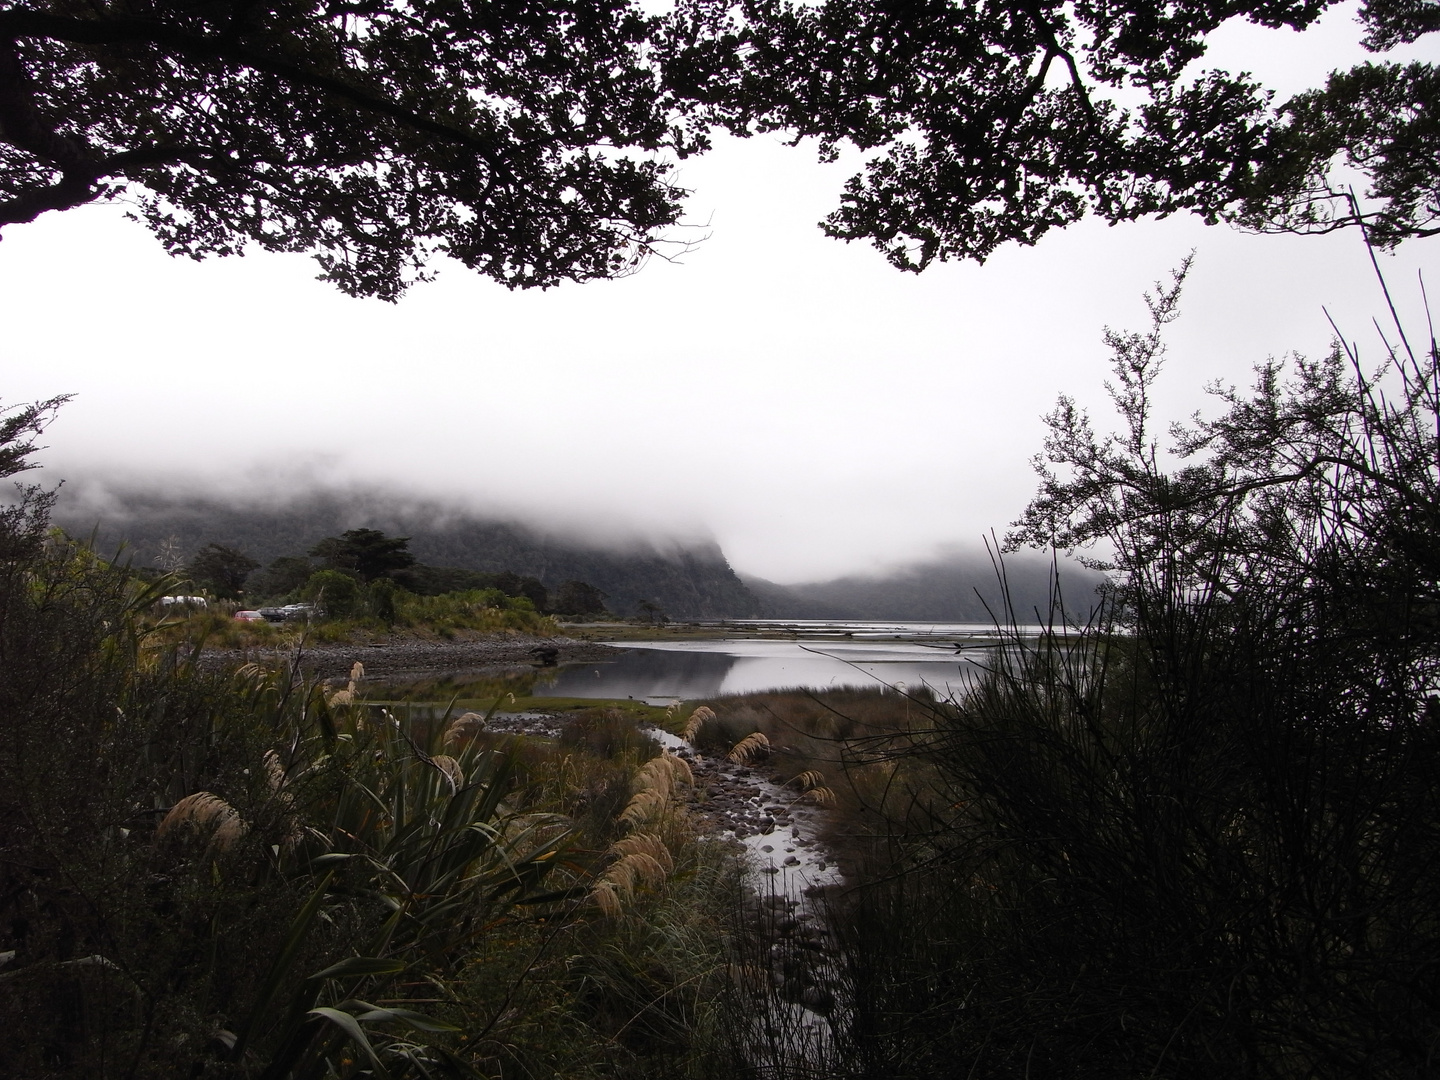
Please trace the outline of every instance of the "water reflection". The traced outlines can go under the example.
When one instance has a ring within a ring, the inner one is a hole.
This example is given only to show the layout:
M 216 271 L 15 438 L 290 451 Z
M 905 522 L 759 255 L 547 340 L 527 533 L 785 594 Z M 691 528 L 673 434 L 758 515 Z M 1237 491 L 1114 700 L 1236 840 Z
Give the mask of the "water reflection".
M 960 690 L 978 657 L 910 642 L 876 643 L 821 641 L 732 640 L 653 642 L 641 645 L 617 643 L 620 654 L 612 661 L 567 665 L 548 680 L 538 680 L 533 693 L 539 696 L 598 698 L 633 698 L 655 703 L 788 688 L 872 687 L 882 685 L 930 686 L 941 695 Z

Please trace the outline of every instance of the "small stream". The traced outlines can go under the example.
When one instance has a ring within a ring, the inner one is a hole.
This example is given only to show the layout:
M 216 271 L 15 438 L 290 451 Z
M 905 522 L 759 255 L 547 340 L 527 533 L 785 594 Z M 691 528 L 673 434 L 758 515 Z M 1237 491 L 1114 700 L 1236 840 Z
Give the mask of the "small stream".
M 800 801 L 796 790 L 770 782 L 751 767 L 696 753 L 684 739 L 656 728 L 645 728 L 646 734 L 690 764 L 698 786 L 705 783 L 708 796 L 701 809 L 717 827 L 717 837 L 741 844 L 745 884 L 750 895 L 744 914 L 764 955 L 754 957 L 770 984 L 768 1013 L 756 1016 L 749 1036 L 758 1060 L 775 1044 L 774 1031 L 786 1030 L 785 1044 L 823 1055 L 833 1044 L 830 1018 L 842 1010 L 844 994 L 835 967 L 823 901 L 824 891 L 845 881 L 834 857 L 820 840 L 825 811 Z

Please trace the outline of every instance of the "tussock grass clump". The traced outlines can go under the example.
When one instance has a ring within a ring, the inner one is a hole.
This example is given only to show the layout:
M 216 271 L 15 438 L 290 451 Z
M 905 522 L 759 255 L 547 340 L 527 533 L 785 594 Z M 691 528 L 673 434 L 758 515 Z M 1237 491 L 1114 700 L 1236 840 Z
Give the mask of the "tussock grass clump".
M 175 580 L 148 581 L 47 530 L 51 494 L 25 488 L 0 516 L 0 975 L 0 1075 L 17 1080 L 166 1080 L 177 1075 L 282 1080 L 544 1077 L 548 1080 L 709 1080 L 736 1075 L 715 1015 L 724 946 L 721 912 L 735 873 L 713 845 L 702 844 L 672 796 L 686 776 L 626 719 L 580 724 L 565 743 L 494 734 L 482 714 L 362 703 L 361 668 L 337 692 L 291 668 L 245 664 L 227 675 L 200 668 L 195 646 L 206 618 L 154 628 L 153 609 Z M 630 829 L 616 819 L 636 793 L 670 785 L 670 806 Z M 595 918 L 588 898 L 601 876 L 625 899 L 622 918 Z M 8 421 L 0 426 L 0 476 L 23 462 L 7 442 L 28 430 Z
M 207 847 L 220 851 L 228 851 L 246 831 L 246 825 L 234 808 L 224 800 L 209 792 L 197 792 L 182 799 L 173 806 L 160 821 L 155 831 L 155 839 L 161 840 L 170 835 L 185 832 L 207 836 Z
M 327 704 L 332 708 L 344 705 L 353 705 L 359 700 L 360 692 L 360 686 L 364 676 L 364 665 L 357 661 L 352 666 L 346 686 L 330 693 L 327 698 Z
M 613 843 L 606 854 L 614 859 L 597 878 L 590 892 L 590 901 L 608 917 L 618 918 L 625 906 L 634 902 L 637 886 L 658 887 L 674 867 L 673 857 L 660 838 L 652 834 L 633 833 Z
M 682 736 L 687 742 L 694 743 L 705 724 L 716 719 L 716 713 L 706 705 L 700 705 L 694 709 L 686 721 L 683 731 Z
M 583 709 L 571 716 L 560 734 L 560 745 L 571 748 L 583 748 L 596 756 L 614 760 L 624 760 L 639 765 L 661 753 L 657 743 L 637 727 L 634 717 L 616 708 L 604 707 Z
M 485 730 L 488 717 L 473 711 L 468 711 L 453 719 L 445 729 L 442 739 L 442 745 L 447 748 L 453 748 L 473 740 Z
M 678 788 L 683 784 L 693 786 L 694 781 L 690 766 L 675 754 L 660 753 L 636 770 L 632 782 L 633 794 L 617 817 L 617 821 L 633 829 L 661 816 L 671 809 Z
M 770 748 L 769 740 L 763 732 L 757 731 L 746 736 L 729 749 L 725 756 L 731 763 L 748 764 L 760 758 L 768 752 Z

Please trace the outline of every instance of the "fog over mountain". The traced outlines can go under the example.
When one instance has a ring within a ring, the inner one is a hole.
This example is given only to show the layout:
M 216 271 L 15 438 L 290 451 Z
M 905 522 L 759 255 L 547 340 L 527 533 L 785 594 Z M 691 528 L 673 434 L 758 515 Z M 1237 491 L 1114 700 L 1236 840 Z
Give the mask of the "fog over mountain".
M 998 563 L 984 553 L 951 551 L 937 557 L 877 573 L 850 575 L 826 581 L 784 585 L 741 574 L 742 580 L 760 600 L 767 615 L 776 618 L 986 622 L 1007 617 L 1006 594 L 1016 622 L 1046 621 L 1058 597 L 1071 618 L 1084 619 L 1097 599 L 1096 591 L 1104 576 L 1067 559 L 1055 565 L 1044 555 L 1028 552 L 1007 555 Z
M 273 501 L 216 499 L 194 494 L 84 484 L 64 487 L 55 522 L 76 536 L 95 535 L 98 549 L 106 554 L 121 548 L 136 565 L 155 566 L 165 545 L 183 562 L 206 543 L 216 542 L 242 551 L 264 564 L 281 556 L 306 554 L 320 539 L 360 526 L 410 538 L 409 550 L 424 564 L 535 577 L 551 589 L 567 580 L 582 580 L 606 592 L 608 609 L 618 614 L 634 614 L 645 601 L 676 618 L 745 617 L 760 614 L 760 605 L 736 575 L 716 543 L 701 539 L 649 538 L 608 533 L 583 539 L 520 521 L 502 519 L 374 489 L 320 489 Z
M 167 558 L 185 562 L 204 544 L 214 542 L 238 549 L 264 564 L 282 556 L 306 554 L 320 539 L 360 526 L 410 538 L 410 551 L 427 565 L 534 576 L 551 589 L 568 580 L 582 580 L 606 592 L 608 609 L 619 615 L 637 614 L 642 603 L 654 604 L 672 618 L 815 618 L 927 621 L 987 621 L 1004 610 L 995 564 L 985 553 L 953 550 L 931 559 L 883 571 L 787 586 L 737 573 L 714 540 L 597 529 L 584 534 L 372 488 L 319 488 L 275 499 L 216 497 L 191 492 L 82 482 L 64 487 L 55 520 L 72 535 L 93 536 L 101 553 L 120 551 L 137 565 L 153 566 Z M 1044 556 L 1024 552 L 1004 559 L 1011 604 L 1021 623 L 1051 609 L 1052 565 Z M 1067 562 L 1060 569 L 1066 608 L 1082 616 L 1092 603 L 1100 576 Z

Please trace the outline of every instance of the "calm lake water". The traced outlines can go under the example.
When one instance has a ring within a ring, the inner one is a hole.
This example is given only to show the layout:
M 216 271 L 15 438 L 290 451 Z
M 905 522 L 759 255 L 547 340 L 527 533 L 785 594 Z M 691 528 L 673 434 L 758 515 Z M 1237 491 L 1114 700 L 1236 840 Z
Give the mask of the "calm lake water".
M 823 689 L 836 687 L 929 686 L 942 695 L 962 689 L 977 663 L 984 664 L 989 651 L 984 647 L 994 627 L 978 624 L 828 623 L 808 622 L 785 624 L 795 632 L 794 640 L 735 638 L 657 642 L 614 642 L 618 655 L 614 660 L 565 665 L 551 678 L 536 683 L 534 694 L 559 697 L 632 698 L 656 704 L 733 694 L 789 688 Z

